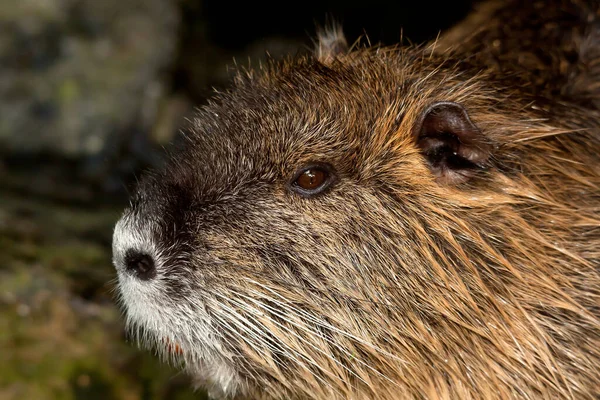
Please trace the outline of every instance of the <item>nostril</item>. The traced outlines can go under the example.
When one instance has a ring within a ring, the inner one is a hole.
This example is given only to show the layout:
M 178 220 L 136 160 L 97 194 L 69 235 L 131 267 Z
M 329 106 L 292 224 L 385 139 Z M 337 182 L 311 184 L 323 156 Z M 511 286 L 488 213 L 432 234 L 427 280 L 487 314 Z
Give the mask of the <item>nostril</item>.
M 154 278 L 156 275 L 156 267 L 154 261 L 150 255 L 134 250 L 128 250 L 125 255 L 124 261 L 126 270 L 131 274 L 138 278 L 142 280 L 148 280 Z

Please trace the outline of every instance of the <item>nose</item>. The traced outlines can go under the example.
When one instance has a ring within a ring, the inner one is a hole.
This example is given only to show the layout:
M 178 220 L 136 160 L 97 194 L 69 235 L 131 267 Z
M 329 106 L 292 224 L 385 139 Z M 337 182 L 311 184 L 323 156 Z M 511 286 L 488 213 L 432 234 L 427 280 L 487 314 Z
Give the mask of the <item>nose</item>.
M 156 266 L 152 257 L 146 253 L 131 249 L 128 249 L 125 255 L 124 262 L 126 271 L 139 279 L 144 281 L 152 279 L 156 276 Z

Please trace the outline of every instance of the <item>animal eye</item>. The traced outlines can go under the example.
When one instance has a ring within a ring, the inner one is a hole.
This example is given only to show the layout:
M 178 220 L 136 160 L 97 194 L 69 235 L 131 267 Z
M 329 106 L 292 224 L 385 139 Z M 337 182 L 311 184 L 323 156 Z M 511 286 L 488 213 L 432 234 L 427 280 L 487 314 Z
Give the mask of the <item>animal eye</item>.
M 326 181 L 328 173 L 324 171 L 319 169 L 314 168 L 305 170 L 296 180 L 296 184 L 303 189 L 308 190 L 313 190 L 317 188 L 323 184 Z
M 334 177 L 330 167 L 325 165 L 311 165 L 313 166 L 305 167 L 297 172 L 290 186 L 292 190 L 304 196 L 309 197 L 320 193 L 327 189 L 333 183 Z

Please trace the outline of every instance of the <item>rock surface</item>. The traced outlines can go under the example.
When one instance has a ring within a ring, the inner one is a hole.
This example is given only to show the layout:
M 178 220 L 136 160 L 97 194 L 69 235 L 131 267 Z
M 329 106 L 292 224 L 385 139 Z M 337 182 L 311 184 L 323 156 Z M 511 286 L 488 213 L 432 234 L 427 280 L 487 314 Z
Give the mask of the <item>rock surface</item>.
M 51 153 L 71 157 L 93 156 L 101 153 L 108 146 L 116 146 L 135 126 L 139 129 L 149 129 L 154 124 L 158 105 L 165 92 L 165 70 L 170 67 L 176 51 L 179 14 L 176 1 L 160 0 L 3 0 L 0 9 L 0 111 L 0 153 Z

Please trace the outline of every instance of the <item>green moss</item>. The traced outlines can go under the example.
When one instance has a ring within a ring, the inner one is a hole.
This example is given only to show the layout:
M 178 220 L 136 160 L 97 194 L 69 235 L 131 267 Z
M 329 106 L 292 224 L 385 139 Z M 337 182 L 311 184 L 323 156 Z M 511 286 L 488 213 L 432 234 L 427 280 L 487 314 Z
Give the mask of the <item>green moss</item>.
M 58 91 L 59 102 L 64 105 L 68 105 L 72 103 L 80 97 L 80 89 L 78 83 L 73 79 L 67 79 L 60 84 Z

